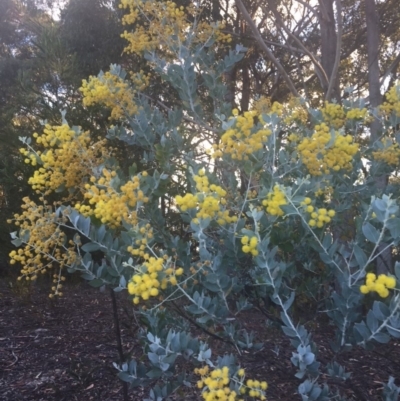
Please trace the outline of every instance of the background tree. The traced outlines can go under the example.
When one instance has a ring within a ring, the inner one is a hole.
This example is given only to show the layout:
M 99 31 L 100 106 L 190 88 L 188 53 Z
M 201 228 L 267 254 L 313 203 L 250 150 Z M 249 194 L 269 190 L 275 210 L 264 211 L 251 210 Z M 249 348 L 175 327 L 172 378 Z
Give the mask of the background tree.
M 237 14 L 235 6 L 225 13 L 232 30 L 241 43 L 250 44 L 252 53 L 259 53 L 258 68 L 248 67 L 251 72 L 250 87 L 245 89 L 246 93 L 254 91 L 256 96 L 264 95 L 279 100 L 295 90 L 310 99 L 317 93 L 327 94 L 331 80 L 332 88 L 329 97 L 340 101 L 344 88 L 352 86 L 359 93 L 368 90 L 366 79 L 368 68 L 367 54 L 368 50 L 365 7 L 368 3 L 348 1 L 321 0 L 317 5 L 312 6 L 302 1 L 269 1 L 263 4 L 238 0 L 235 4 L 240 11 Z M 376 5 L 380 28 L 378 53 L 381 65 L 380 78 L 389 74 L 395 81 L 399 63 L 399 51 L 397 47 L 399 31 L 399 18 L 392 11 L 396 5 L 391 1 L 383 1 Z
M 107 69 L 111 62 L 122 62 L 123 41 L 120 36 L 121 28 L 118 18 L 118 9 L 108 2 L 94 0 L 65 2 L 57 6 L 62 7 L 59 20 L 54 20 L 57 4 L 39 1 L 20 2 L 12 0 L 6 0 L 0 3 L 0 82 L 0 131 L 1 175 L 0 179 L 1 203 L 1 221 L 0 249 L 2 264 L 5 265 L 9 248 L 7 220 L 17 211 L 17 205 L 29 192 L 29 188 L 25 185 L 30 169 L 23 161 L 19 152 L 20 144 L 18 137 L 31 137 L 34 131 L 41 129 L 41 121 L 45 120 L 51 123 L 61 122 L 60 110 L 65 110 L 70 120 L 78 122 L 84 127 L 94 122 L 102 128 L 109 114 L 104 108 L 93 109 L 92 115 L 87 114 L 83 117 L 83 107 L 79 105 L 80 94 L 78 90 L 82 80 L 102 69 Z M 99 129 L 99 134 L 104 135 L 104 130 Z

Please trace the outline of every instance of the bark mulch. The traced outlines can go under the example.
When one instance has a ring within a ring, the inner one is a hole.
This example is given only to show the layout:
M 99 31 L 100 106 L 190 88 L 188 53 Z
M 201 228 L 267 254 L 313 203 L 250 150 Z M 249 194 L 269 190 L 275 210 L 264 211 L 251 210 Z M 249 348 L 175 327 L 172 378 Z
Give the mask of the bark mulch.
M 112 363 L 118 361 L 118 355 L 110 294 L 91 288 L 85 284 L 67 285 L 64 291 L 65 296 L 55 302 L 48 298 L 48 289 L 39 285 L 31 289 L 20 286 L 11 285 L 3 279 L 0 283 L 0 401 L 123 401 L 123 390 Z M 240 362 L 250 376 L 269 381 L 267 394 L 270 401 L 289 401 L 301 400 L 296 390 L 301 381 L 294 377 L 295 371 L 290 361 L 292 349 L 286 337 L 277 328 L 266 328 L 266 319 L 257 312 L 250 312 L 246 318 L 247 329 L 255 331 L 257 340 L 266 343 L 261 351 L 242 354 Z M 337 360 L 353 375 L 345 383 L 335 383 L 342 394 L 347 396 L 349 400 L 366 401 L 381 401 L 382 382 L 387 382 L 389 376 L 395 376 L 397 386 L 400 384 L 400 342 L 392 341 L 388 344 L 378 345 L 372 352 L 357 348 L 350 352 L 339 355 Z M 141 358 L 141 346 L 135 342 L 135 329 L 123 324 L 127 321 L 126 311 L 132 306 L 122 294 L 117 294 L 118 307 L 121 323 L 122 338 L 124 350 L 133 349 L 137 358 Z M 333 327 L 313 321 L 313 337 L 319 346 L 318 360 L 325 364 L 334 357 L 328 342 L 333 335 Z M 180 399 L 201 400 L 196 389 L 187 389 L 176 396 L 176 400 Z M 148 391 L 136 388 L 129 391 L 129 400 L 139 401 L 147 398 Z M 214 353 L 233 352 L 224 345 L 212 340 Z

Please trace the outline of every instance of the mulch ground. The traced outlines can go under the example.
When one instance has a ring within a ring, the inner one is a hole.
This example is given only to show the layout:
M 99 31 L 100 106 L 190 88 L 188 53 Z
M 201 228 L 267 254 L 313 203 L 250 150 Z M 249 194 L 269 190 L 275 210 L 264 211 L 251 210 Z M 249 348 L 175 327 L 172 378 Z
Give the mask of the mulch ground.
M 91 288 L 85 284 L 67 285 L 64 291 L 65 296 L 55 302 L 48 299 L 48 289 L 37 285 L 31 290 L 12 286 L 3 279 L 0 283 L 0 401 L 123 401 L 123 390 L 112 363 L 118 361 L 117 343 L 115 335 L 110 294 Z M 254 353 L 244 353 L 240 358 L 240 362 L 250 376 L 268 380 L 269 386 L 267 393 L 269 401 L 289 401 L 301 400 L 295 392 L 301 381 L 294 377 L 295 370 L 290 361 L 292 347 L 278 329 L 266 328 L 264 317 L 255 311 L 246 316 L 247 328 L 256 332 L 256 338 L 266 343 L 262 350 Z M 400 385 L 400 342 L 393 341 L 385 345 L 379 345 L 372 352 L 359 348 L 339 356 L 338 360 L 352 375 L 348 381 L 336 384 L 340 390 L 349 400 L 366 401 L 381 400 L 382 382 L 387 382 L 389 376 L 395 377 L 396 385 Z M 320 345 L 318 360 L 325 364 L 333 358 L 329 343 L 334 330 L 326 324 L 319 326 L 315 327 L 313 339 Z M 133 349 L 139 359 L 141 355 L 141 349 L 135 338 L 134 329 L 121 326 L 124 350 Z M 118 309 L 122 321 L 126 321 L 126 309 L 132 306 L 120 292 L 118 296 Z M 129 391 L 129 400 L 138 401 L 147 398 L 148 391 L 141 389 L 134 389 Z M 200 400 L 199 393 L 188 388 L 187 394 L 174 399 Z M 224 346 L 213 342 L 215 352 L 224 353 Z

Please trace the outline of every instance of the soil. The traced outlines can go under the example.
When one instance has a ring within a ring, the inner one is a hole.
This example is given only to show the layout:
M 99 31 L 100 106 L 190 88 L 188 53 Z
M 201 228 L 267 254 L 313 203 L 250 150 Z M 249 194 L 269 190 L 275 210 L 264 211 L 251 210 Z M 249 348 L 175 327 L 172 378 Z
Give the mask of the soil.
M 117 343 L 115 333 L 111 299 L 108 291 L 102 292 L 83 283 L 66 285 L 64 297 L 55 301 L 48 299 L 48 289 L 39 285 L 32 288 L 12 285 L 3 279 L 0 283 L 0 401 L 124 401 L 122 383 L 117 377 L 113 363 L 118 361 Z M 257 340 L 265 342 L 265 346 L 258 352 L 242 354 L 239 359 L 241 365 L 251 377 L 267 380 L 269 384 L 267 395 L 269 401 L 295 401 L 301 398 L 295 393 L 301 381 L 294 377 L 295 370 L 290 361 L 292 348 L 280 330 L 266 327 L 266 319 L 256 311 L 246 315 L 247 329 L 255 331 Z M 333 383 L 349 400 L 372 401 L 382 400 L 382 389 L 390 375 L 396 379 L 396 384 L 400 386 L 400 342 L 392 341 L 388 344 L 380 345 L 369 351 L 359 348 L 340 355 L 336 360 L 353 374 L 347 382 Z M 132 349 L 139 359 L 142 351 L 135 337 L 135 328 L 123 325 L 131 305 L 123 293 L 117 293 L 117 300 L 124 351 Z M 313 338 L 319 346 L 318 360 L 325 365 L 334 357 L 329 344 L 334 329 L 325 323 L 319 325 L 313 321 Z M 135 388 L 129 391 L 129 400 L 139 401 L 147 398 L 148 390 Z M 202 400 L 197 390 L 189 388 L 174 399 Z M 214 353 L 224 353 L 224 345 L 212 340 Z

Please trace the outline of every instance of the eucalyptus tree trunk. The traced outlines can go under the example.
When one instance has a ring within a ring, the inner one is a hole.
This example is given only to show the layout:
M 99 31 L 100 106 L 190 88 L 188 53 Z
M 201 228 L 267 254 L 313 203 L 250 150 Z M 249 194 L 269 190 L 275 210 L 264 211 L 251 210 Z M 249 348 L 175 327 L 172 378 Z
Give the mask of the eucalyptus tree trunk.
M 340 94 L 339 77 L 337 72 L 334 68 L 337 55 L 337 48 L 338 38 L 336 30 L 336 25 L 333 5 L 336 0 L 319 0 L 319 20 L 321 36 L 321 64 L 329 81 L 333 80 L 333 87 L 328 100 L 332 98 L 340 102 Z M 327 94 L 329 83 L 323 83 L 323 89 Z
M 380 90 L 380 80 L 379 57 L 380 30 L 379 21 L 379 17 L 376 5 L 374 0 L 365 0 L 366 21 L 367 31 L 367 45 L 368 67 L 369 98 L 371 108 L 376 108 L 382 103 L 382 96 Z M 373 142 L 377 140 L 382 130 L 381 124 L 379 118 L 374 118 L 374 120 L 371 124 L 371 141 Z
M 380 44 L 380 31 L 379 16 L 375 0 L 365 0 L 366 21 L 367 31 L 367 45 L 368 67 L 368 73 L 369 93 L 370 105 L 372 109 L 376 109 L 382 102 L 382 96 L 380 90 L 379 46 Z M 387 273 L 392 270 L 392 249 L 388 247 L 377 259 L 377 274 Z M 370 139 L 372 143 L 378 139 L 382 132 L 382 125 L 380 119 L 375 117 L 370 126 Z M 383 175 L 375 178 L 376 186 L 382 194 L 388 184 L 388 175 Z M 388 244 L 382 243 L 378 249 L 378 252 L 382 251 Z

